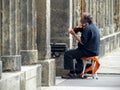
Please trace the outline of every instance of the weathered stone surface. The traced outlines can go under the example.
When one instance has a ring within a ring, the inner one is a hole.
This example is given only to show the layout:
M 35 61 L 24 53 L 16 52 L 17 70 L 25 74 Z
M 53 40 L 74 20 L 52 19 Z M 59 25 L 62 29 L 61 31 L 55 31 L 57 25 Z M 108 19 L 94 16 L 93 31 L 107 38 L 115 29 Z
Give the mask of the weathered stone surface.
M 0 54 L 1 58 L 1 59 L 3 63 L 3 71 L 17 71 L 21 70 L 21 56 L 19 54 L 19 45 L 18 47 L 19 42 L 18 38 L 20 38 L 18 30 L 21 30 L 17 28 L 17 26 L 18 24 L 16 23 L 21 21 L 18 21 L 17 16 L 18 14 L 17 13 L 19 8 L 18 7 L 19 1 L 17 0 L 3 0 L 2 3 L 2 29 L 0 36 L 2 40 L 0 40 L 1 43 L 0 43 L 2 46 L 1 45 L 2 49 L 2 51 L 0 48 L 1 56 Z
M 22 65 L 27 65 L 36 64 L 38 61 L 38 51 L 36 50 L 20 50 L 21 58 L 22 63 L 21 61 Z
M 9 55 L 10 53 L 10 47 L 9 44 L 10 46 L 9 38 L 9 34 L 10 36 L 9 31 L 9 21 L 10 23 L 9 18 L 9 6 L 10 0 L 3 0 L 2 3 L 2 7 L 3 5 L 2 10 L 3 8 L 2 19 L 2 55 Z
M 26 45 L 27 41 L 27 3 L 26 5 L 27 1 L 28 0 L 21 0 L 20 4 L 21 2 L 20 6 L 21 4 L 20 8 L 21 6 L 21 23 L 22 21 L 21 26 L 21 49 L 23 50 L 27 50 L 27 43 Z
M 42 65 L 42 86 L 48 86 L 55 85 L 56 69 L 55 66 L 55 60 L 53 59 L 47 59 L 49 60 L 44 60 L 42 62 L 42 60 L 38 62 Z
M 57 42 L 62 43 L 68 43 L 69 46 L 69 37 L 65 35 L 68 34 L 69 22 L 69 1 L 66 2 L 65 0 L 51 0 L 51 42 L 53 43 Z
M 1 56 L 2 44 L 2 0 L 0 0 L 0 58 Z
M 21 56 L 19 55 L 12 55 L 10 56 L 1 56 L 1 60 L 3 65 L 2 64 L 3 68 L 2 66 L 3 70 L 4 71 L 20 71 L 21 69 Z
M 57 76 L 61 76 L 67 74 L 68 72 L 68 70 L 65 70 L 64 67 L 64 53 L 62 53 L 60 57 L 57 57 L 55 58 L 56 62 L 56 74 Z
M 45 1 L 41 0 L 36 0 L 37 15 L 37 44 L 38 54 L 38 58 L 39 60 L 43 59 L 41 60 L 45 59 L 49 59 L 51 55 L 50 44 L 50 27 L 51 29 L 50 24 L 50 0 L 43 0 Z
M 100 56 L 104 56 L 107 52 L 108 53 L 117 48 L 120 46 L 120 32 L 114 34 L 112 34 L 108 36 L 101 38 L 100 51 Z
M 9 26 L 9 30 L 10 38 L 9 36 L 10 44 L 7 46 L 10 46 L 10 53 L 11 55 L 15 55 L 17 50 L 16 51 L 17 44 L 15 43 L 18 43 L 14 40 L 16 40 L 16 32 L 17 34 L 15 27 L 15 21 L 16 17 L 15 19 L 16 15 L 15 12 L 16 14 L 15 9 L 16 9 L 15 4 L 16 6 L 15 1 L 17 0 L 10 0 L 9 6 L 10 4 L 9 10 L 10 10 L 9 14 L 10 20 L 9 18 L 10 21 Z
M 3 78 L 1 78 L 0 83 L 0 90 L 21 90 L 20 87 L 20 74 L 16 74 L 4 73 L 3 76 Z
M 42 71 L 40 63 L 39 65 L 27 66 L 23 66 L 21 71 L 25 72 L 24 73 L 23 75 L 22 73 L 21 80 L 21 86 L 22 90 L 37 90 L 39 88 L 40 90 L 41 84 L 41 77 Z
M 42 66 L 39 64 L 36 70 L 36 82 L 37 90 L 41 90 L 42 82 L 41 84 L 42 78 L 41 79 L 42 73 Z
M 2 62 L 0 60 L 0 79 L 2 75 Z M 0 57 L 1 57 L 1 56 L 0 55 Z
M 0 80 L 0 90 L 41 90 L 40 86 L 41 88 L 41 65 L 33 65 L 31 66 L 23 66 L 20 72 L 8 73 L 3 73 L 3 76 Z M 39 78 L 39 79 L 37 78 L 38 76 Z M 39 81 L 39 86 L 38 84 Z
M 70 45 L 69 42 L 70 44 L 70 39 L 68 35 L 69 35 L 68 31 L 69 27 L 69 15 L 70 17 L 69 13 L 70 14 L 69 10 L 70 0 L 66 2 L 66 0 L 51 0 L 51 42 L 54 43 L 67 43 L 68 47 Z M 59 57 L 54 59 L 56 59 L 56 74 L 58 75 L 62 75 L 62 74 L 67 72 L 64 70 L 64 65 L 63 67 L 64 62 L 63 58 L 63 54 Z M 71 30 L 72 26 L 72 24 L 70 27 Z M 77 19 L 76 16 L 75 19 Z M 72 21 L 71 23 L 73 23 Z M 71 46 L 72 48 L 72 45 Z

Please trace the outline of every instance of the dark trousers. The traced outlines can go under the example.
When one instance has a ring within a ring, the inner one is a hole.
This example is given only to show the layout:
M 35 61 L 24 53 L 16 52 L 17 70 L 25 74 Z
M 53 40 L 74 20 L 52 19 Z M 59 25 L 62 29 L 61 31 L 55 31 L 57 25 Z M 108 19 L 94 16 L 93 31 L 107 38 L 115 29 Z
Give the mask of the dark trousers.
M 83 69 L 83 62 L 80 58 L 84 56 L 81 50 L 77 48 L 78 49 L 74 49 L 66 51 L 64 55 L 64 69 L 72 71 L 74 70 L 76 72 L 81 73 Z M 73 61 L 75 58 L 76 62 L 75 67 L 74 66 Z

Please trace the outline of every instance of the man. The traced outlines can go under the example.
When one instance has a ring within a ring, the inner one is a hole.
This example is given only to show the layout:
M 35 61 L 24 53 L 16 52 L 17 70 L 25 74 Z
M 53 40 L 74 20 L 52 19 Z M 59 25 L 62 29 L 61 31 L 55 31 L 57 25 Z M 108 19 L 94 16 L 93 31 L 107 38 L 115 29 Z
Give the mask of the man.
M 81 24 L 85 26 L 82 27 L 82 30 L 80 30 L 81 34 L 81 37 L 77 35 L 76 31 L 74 30 L 78 27 L 76 27 L 69 32 L 78 42 L 78 47 L 77 49 L 73 49 L 65 52 L 64 57 L 64 69 L 70 70 L 70 71 L 67 75 L 63 75 L 62 78 L 70 79 L 71 78 L 81 78 L 80 75 L 83 69 L 83 63 L 81 59 L 82 57 L 97 56 L 99 55 L 100 41 L 100 36 L 98 28 L 93 24 L 92 19 L 89 13 L 83 13 L 83 14 L 80 20 Z M 76 63 L 77 62 L 74 69 L 73 60 L 73 59 L 76 59 Z

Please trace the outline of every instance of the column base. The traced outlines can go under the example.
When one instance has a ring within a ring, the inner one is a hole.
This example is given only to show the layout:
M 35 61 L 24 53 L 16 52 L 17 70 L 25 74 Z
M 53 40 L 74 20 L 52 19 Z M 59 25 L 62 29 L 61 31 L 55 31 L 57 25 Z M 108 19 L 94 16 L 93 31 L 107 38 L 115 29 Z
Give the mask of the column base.
M 60 57 L 57 57 L 55 58 L 56 62 L 56 75 L 59 76 L 65 75 L 68 74 L 69 71 L 64 69 L 64 53 L 62 53 Z
M 2 56 L 1 59 L 3 65 L 2 69 L 3 67 L 3 71 L 20 71 L 21 69 L 21 56 L 19 55 L 11 55 L 9 56 Z
M 55 66 L 55 60 L 53 59 L 50 59 L 46 60 L 41 60 L 37 63 L 40 63 L 42 66 L 42 86 L 51 86 L 55 85 L 56 69 Z
M 2 76 L 2 62 L 0 60 L 0 80 Z
M 38 61 L 38 51 L 36 50 L 22 50 L 20 51 L 21 57 L 22 66 L 23 65 L 29 65 L 36 64 Z

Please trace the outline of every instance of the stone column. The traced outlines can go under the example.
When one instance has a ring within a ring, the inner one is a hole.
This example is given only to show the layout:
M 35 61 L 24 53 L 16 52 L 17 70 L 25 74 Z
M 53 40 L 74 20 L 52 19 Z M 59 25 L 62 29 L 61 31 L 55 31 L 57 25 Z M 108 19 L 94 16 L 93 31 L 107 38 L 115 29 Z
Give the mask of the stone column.
M 55 78 L 56 74 L 55 65 L 55 61 L 54 59 L 50 59 L 51 57 L 50 39 L 50 29 L 51 29 L 50 25 L 51 27 L 50 22 L 50 14 L 51 4 L 50 6 L 51 0 L 36 0 L 37 14 L 37 42 L 38 56 L 39 62 L 42 66 L 42 85 L 44 86 L 48 86 L 55 85 Z M 56 18 L 55 16 L 54 18 Z M 58 3 L 57 4 L 58 6 Z M 54 23 L 55 25 L 55 22 Z
M 113 5 L 113 0 L 110 0 L 110 33 L 114 33 L 114 18 L 113 15 L 114 17 Z
M 1 51 L 2 39 L 1 41 L 2 35 L 2 0 L 0 0 L 0 56 L 1 58 Z M 1 79 L 2 73 L 2 63 L 0 58 L 0 77 Z
M 108 18 L 109 20 L 108 16 L 109 18 L 108 13 L 109 15 L 108 10 L 108 0 L 105 0 L 105 23 L 104 32 L 104 36 L 108 35 L 109 33 L 109 21 Z
M 41 0 L 37 0 L 36 4 L 37 3 L 36 7 L 37 5 L 37 44 L 38 54 L 38 58 L 39 60 L 44 59 L 49 59 L 51 54 L 50 45 L 50 27 L 51 29 L 50 24 L 50 5 L 49 8 L 48 12 L 47 10 L 47 1 L 49 0 L 43 0 L 45 1 Z
M 119 27 L 120 29 L 120 8 L 119 10 L 120 5 L 120 1 L 118 0 L 118 2 L 117 0 L 118 5 L 117 9 L 118 7 L 117 11 L 118 9 L 118 15 L 117 13 L 118 19 L 118 33 L 120 31 Z
M 2 47 L 1 49 L 2 45 L 1 47 L 2 43 L 2 39 L 1 41 L 2 37 L 2 0 L 0 0 L 0 58 L 1 56 L 1 51 Z
M 70 17 L 69 26 L 69 30 L 72 29 L 73 25 L 73 0 L 70 0 L 69 4 L 70 12 L 69 13 Z M 70 49 L 74 48 L 73 47 L 73 40 L 72 35 L 69 35 L 70 43 L 69 41 L 70 45 Z
M 68 24 L 72 22 L 69 22 L 70 18 L 70 8 L 69 6 L 71 1 L 69 0 L 65 1 L 67 0 L 51 0 L 51 42 L 54 43 L 67 43 L 67 44 L 69 48 L 69 41 L 70 43 L 69 37 L 65 34 L 68 34 L 69 25 L 71 24 Z M 63 54 L 59 57 L 54 58 L 56 59 L 56 74 L 58 75 L 62 75 L 67 73 L 65 69 L 64 71 L 64 53 L 61 53 Z M 79 10 L 77 9 L 78 5 L 77 7 L 77 1 L 79 0 L 74 0 L 72 5 L 73 5 L 74 8 L 73 13 L 73 26 L 72 28 L 78 24 L 77 21 L 78 20 L 77 13 Z M 74 40 L 73 43 L 74 45 Z
M 93 17 L 93 22 L 96 23 L 97 18 L 97 14 L 96 11 L 97 13 L 96 6 L 97 6 L 96 3 L 98 1 L 94 0 L 93 1 L 93 9 L 94 9 L 92 17 Z
M 100 29 L 101 37 L 103 37 L 105 24 L 105 14 L 104 16 L 105 12 L 105 9 L 104 0 L 100 0 L 100 9 L 99 10 L 100 14 L 98 14 L 99 16 L 99 20 L 100 24 L 99 29 Z
M 35 13 L 36 15 L 35 6 L 35 0 L 21 0 L 21 48 L 20 52 L 22 59 L 22 65 L 28 65 L 37 63 L 38 59 L 38 53 L 36 49 L 36 34 L 35 36 L 36 32 L 36 24 L 35 20 L 36 22 L 35 18 L 36 20 Z
M 2 76 L 2 62 L 0 60 L 0 80 Z
M 2 0 L 2 6 L 3 4 L 2 9 L 3 9 L 2 18 L 2 24 L 3 22 L 2 27 L 2 54 L 1 59 L 3 63 L 3 71 L 17 71 L 21 70 L 21 56 L 17 53 L 18 51 L 17 52 L 18 48 L 17 50 L 18 43 L 17 38 L 20 38 L 16 35 L 19 35 L 16 33 L 18 33 L 15 27 L 16 17 L 15 19 L 16 15 L 16 11 L 18 10 L 16 6 L 15 6 L 17 1 L 15 0 Z

